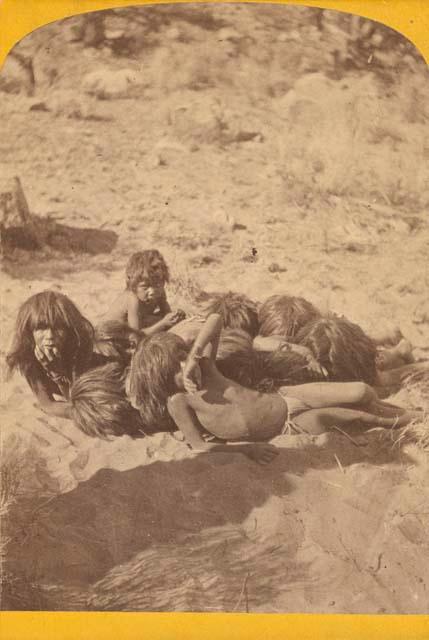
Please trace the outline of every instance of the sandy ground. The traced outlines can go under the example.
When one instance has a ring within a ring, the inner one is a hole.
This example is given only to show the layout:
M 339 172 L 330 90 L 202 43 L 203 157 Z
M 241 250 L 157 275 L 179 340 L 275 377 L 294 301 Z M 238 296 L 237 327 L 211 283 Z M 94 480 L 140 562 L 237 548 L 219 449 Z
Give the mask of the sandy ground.
M 303 295 L 324 310 L 334 310 L 370 329 L 394 322 L 421 351 L 429 348 L 427 174 L 424 161 L 429 148 L 421 77 L 398 77 L 391 95 L 377 93 L 370 74 L 351 74 L 345 87 L 319 73 L 306 75 L 311 91 L 297 83 L 294 92 L 269 97 L 256 82 L 248 93 L 239 84 L 193 90 L 168 75 L 168 57 L 156 50 L 147 64 L 148 81 L 142 90 L 110 100 L 98 100 L 83 93 L 83 75 L 97 68 L 141 68 L 135 60 L 124 61 L 71 43 L 56 86 L 33 97 L 1 93 L 0 170 L 21 178 L 32 212 L 74 227 L 115 231 L 119 240 L 111 253 L 94 255 L 47 249 L 37 254 L 18 250 L 4 261 L 0 312 L 2 358 L 8 347 L 18 306 L 31 294 L 48 288 L 68 294 L 94 323 L 123 285 L 124 266 L 131 252 L 153 246 L 163 251 L 172 272 L 169 300 L 192 313 L 200 291 L 238 290 L 258 300 L 276 292 Z M 260 467 L 237 454 L 195 455 L 169 434 L 134 441 L 125 436 L 108 442 L 88 438 L 67 421 L 47 417 L 38 409 L 26 383 L 17 377 L 2 383 L 2 462 L 16 490 L 3 523 L 6 584 L 4 602 L 5 608 L 360 613 L 428 613 L 429 458 L 416 444 L 395 442 L 396 434 L 378 429 L 346 438 L 337 432 L 318 437 L 284 436 L 275 439 L 281 453 L 269 467 Z M 404 389 L 393 400 L 405 406 L 429 406 Z M 177 36 L 169 46 L 176 60 L 190 60 Z M 48 111 L 28 110 L 39 101 L 47 102 Z

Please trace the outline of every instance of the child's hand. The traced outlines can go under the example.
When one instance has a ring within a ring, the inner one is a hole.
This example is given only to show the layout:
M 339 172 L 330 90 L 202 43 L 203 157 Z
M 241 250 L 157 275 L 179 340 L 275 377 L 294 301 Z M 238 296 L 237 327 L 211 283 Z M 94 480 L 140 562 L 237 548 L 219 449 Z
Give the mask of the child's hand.
M 259 464 L 269 464 L 279 453 L 278 449 L 273 445 L 266 443 L 256 443 L 247 445 L 244 451 L 245 455 L 251 459 Z
M 307 360 L 307 369 L 316 373 L 323 376 L 324 378 L 328 378 L 328 373 L 326 369 L 321 365 L 313 355 L 310 349 L 302 345 L 293 344 L 285 342 L 279 349 L 286 351 L 291 351 L 300 355 Z
M 186 318 L 186 314 L 182 309 L 178 309 L 175 311 L 176 319 L 177 317 L 177 322 L 179 322 L 185 319 Z
M 167 313 L 163 318 L 163 322 L 166 328 L 170 328 L 185 318 L 185 313 L 181 310 L 179 309 L 175 311 Z
M 310 356 L 307 356 L 307 368 L 312 371 L 313 371 L 318 374 L 323 376 L 323 378 L 327 379 L 329 375 L 328 372 L 325 367 L 323 367 L 312 355 L 308 355 Z
M 183 366 L 183 383 L 185 390 L 189 393 L 194 393 L 201 388 L 201 384 L 202 380 L 201 370 L 199 364 L 197 360 L 191 357 L 186 362 Z
M 56 347 L 42 349 L 36 345 L 34 350 L 34 354 L 36 358 L 43 367 L 47 369 L 54 368 L 56 363 L 58 365 L 59 353 Z

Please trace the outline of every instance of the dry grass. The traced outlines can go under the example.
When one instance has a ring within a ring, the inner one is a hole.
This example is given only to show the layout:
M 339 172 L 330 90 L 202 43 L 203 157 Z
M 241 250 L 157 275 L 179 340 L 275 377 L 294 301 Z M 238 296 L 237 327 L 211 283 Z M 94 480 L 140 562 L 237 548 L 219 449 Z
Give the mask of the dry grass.
M 21 480 L 25 467 L 31 454 L 31 450 L 25 447 L 22 442 L 14 437 L 11 437 L 1 443 L 0 492 L 0 522 L 1 526 L 0 539 L 0 610 L 38 610 L 48 608 L 40 587 L 29 575 L 22 575 L 17 573 L 12 564 L 8 560 L 8 546 L 11 539 L 5 532 L 11 513 L 11 508 L 19 499 Z M 31 538 L 27 538 L 27 543 L 31 544 Z
M 7 591 L 11 581 L 11 577 L 9 572 L 6 568 L 7 547 L 10 540 L 8 536 L 4 534 L 4 526 L 12 504 L 15 502 L 19 487 L 20 475 L 22 464 L 22 459 L 19 454 L 19 447 L 17 443 L 13 443 L 7 454 L 5 452 L 5 443 L 2 442 L 1 451 L 0 484 L 0 523 L 1 527 L 0 532 L 0 593 L 2 605 L 4 592 Z
M 358 197 L 363 193 L 371 194 L 376 200 L 388 206 L 402 206 L 405 202 L 410 206 L 427 206 L 427 170 L 421 161 L 428 138 L 421 123 L 411 114 L 413 122 L 408 122 L 405 130 L 403 116 L 398 110 L 399 96 L 389 94 L 371 73 L 346 83 L 332 83 L 320 74 L 314 74 L 314 79 L 308 78 L 305 88 L 298 81 L 296 89 L 279 102 L 279 108 L 286 108 L 292 125 L 279 139 L 278 145 L 283 177 L 290 188 L 296 192 L 297 197 L 310 192 L 313 198 L 329 194 L 340 196 L 350 195 Z M 411 86 L 413 79 L 403 78 L 398 93 L 409 83 L 412 90 L 422 98 L 424 91 Z M 322 80 L 325 87 L 324 93 L 316 90 Z M 307 139 L 307 144 L 301 145 L 302 138 Z M 312 83 L 314 89 L 312 97 L 310 91 Z
M 407 379 L 405 386 L 413 406 L 420 406 L 424 411 L 424 419 L 414 421 L 402 430 L 397 440 L 397 444 L 404 444 L 408 442 L 415 443 L 418 448 L 423 451 L 429 453 L 429 371 L 421 371 L 414 374 Z
M 197 303 L 205 298 L 205 294 L 200 284 L 190 273 L 189 269 L 183 269 L 183 270 L 175 272 L 169 284 L 169 293 L 171 294 L 171 298 L 179 304 L 183 303 L 186 311 L 191 310 L 195 310 L 196 303 Z
M 429 90 L 421 65 L 412 73 L 401 72 L 393 63 L 400 53 L 392 46 L 387 70 L 395 67 L 394 81 L 384 87 L 369 64 L 333 77 L 328 32 L 309 27 L 305 7 L 286 13 L 283 7 L 207 6 L 183 8 L 189 18 L 201 12 L 201 25 L 180 18 L 175 7 L 167 25 L 161 25 L 144 51 L 125 59 L 102 50 L 64 41 L 59 24 L 48 27 L 57 35 L 37 55 L 36 66 L 60 71 L 52 87 L 42 83 L 41 97 L 48 111 L 30 110 L 36 99 L 2 93 L 2 107 L 13 163 L 23 178 L 33 211 L 73 226 L 113 225 L 121 240 L 111 256 L 65 257 L 52 249 L 37 258 L 22 251 L 13 263 L 14 278 L 6 281 L 11 290 L 4 299 L 4 342 L 18 306 L 28 295 L 29 288 L 62 287 L 94 320 L 123 281 L 118 272 L 131 251 L 154 246 L 165 255 L 173 275 L 167 296 L 172 307 L 197 312 L 211 292 L 235 288 L 259 299 L 286 291 L 349 315 L 357 322 L 391 318 L 405 330 L 413 316 L 411 342 L 427 344 L 427 323 L 416 307 L 425 297 L 423 236 L 415 220 L 424 228 L 429 195 L 427 173 Z M 197 462 L 207 481 L 195 489 L 207 488 L 212 509 L 242 521 L 245 491 L 250 491 L 249 510 L 267 498 L 258 523 L 268 543 L 278 545 L 278 556 L 252 542 L 247 549 L 237 544 L 237 564 L 220 552 L 226 572 L 234 572 L 234 589 L 224 580 L 223 565 L 214 566 L 218 585 L 205 592 L 188 584 L 181 552 L 177 564 L 165 556 L 165 545 L 155 546 L 139 565 L 118 564 L 116 575 L 131 585 L 125 596 L 115 584 L 107 594 L 126 607 L 198 607 L 198 600 L 228 610 L 245 608 L 248 588 L 251 605 L 276 602 L 281 610 L 300 610 L 302 593 L 308 611 L 326 607 L 325 576 L 331 576 L 332 597 L 361 612 L 378 600 L 359 570 L 340 583 L 335 572 L 338 566 L 331 547 L 324 558 L 319 541 L 333 546 L 338 532 L 331 529 L 318 484 L 327 483 L 331 469 L 344 468 L 343 480 L 365 495 L 363 508 L 350 514 L 347 502 L 334 502 L 332 515 L 343 509 L 344 554 L 353 558 L 349 536 L 363 557 L 360 532 L 384 531 L 383 527 L 372 528 L 371 504 L 382 520 L 385 487 L 398 507 L 404 506 L 405 494 L 393 492 L 399 465 L 383 463 L 384 449 L 367 448 L 368 460 L 351 439 L 340 437 L 346 446 L 327 450 L 307 448 L 304 437 L 290 453 L 285 447 L 286 472 L 295 476 L 293 493 L 286 481 L 287 502 L 299 508 L 306 537 L 320 526 L 320 537 L 316 540 L 317 562 L 300 549 L 300 561 L 310 560 L 303 582 L 294 582 L 291 515 L 282 516 L 271 496 L 283 483 L 283 474 L 234 462 L 220 467 L 208 458 Z M 67 437 L 69 428 L 38 421 L 29 404 L 27 413 L 16 403 L 18 433 L 31 431 L 36 452 L 8 442 L 3 451 L 1 503 L 4 608 L 43 608 L 43 589 L 28 564 L 21 576 L 12 564 L 13 527 L 21 527 L 31 550 L 37 528 L 12 521 L 23 497 L 27 500 L 48 486 L 62 492 L 72 477 L 84 487 L 87 474 L 105 467 L 123 471 L 123 463 L 158 468 L 141 462 L 137 441 L 129 450 L 125 444 L 94 442 L 90 448 L 80 439 L 56 462 L 56 441 Z M 305 363 L 276 356 L 266 362 L 245 350 L 234 357 L 229 371 L 268 392 L 280 384 L 305 382 Z M 113 69 L 144 67 L 144 91 L 126 101 L 90 99 L 83 94 L 83 77 L 101 64 Z M 426 456 L 429 449 L 429 383 L 421 377 L 408 379 L 409 406 L 425 408 L 427 416 L 403 429 L 379 434 L 390 449 L 392 436 Z M 408 571 L 385 575 L 390 584 L 400 584 L 401 611 L 411 613 L 424 607 L 424 594 L 414 601 L 418 574 L 407 558 L 421 555 L 421 547 L 404 537 L 399 552 Z M 111 509 L 114 535 L 109 553 L 115 558 L 125 517 L 138 484 L 128 484 L 119 510 Z M 201 499 L 201 518 L 191 473 L 177 484 L 197 521 L 212 517 Z M 182 455 L 182 448 L 168 435 L 147 457 L 168 460 L 167 474 Z M 246 580 L 248 559 L 259 552 L 264 566 L 260 581 Z M 230 529 L 215 522 L 213 546 L 233 548 Z M 211 14 L 236 26 L 239 35 L 226 35 L 220 25 L 203 28 Z M 162 566 L 159 593 L 148 587 L 147 568 Z M 396 538 L 378 540 L 384 551 L 393 551 L 388 566 L 396 566 Z M 275 582 L 284 599 L 264 594 L 264 580 Z M 99 584 L 95 589 L 94 609 L 109 606 Z M 69 534 L 59 526 L 52 539 L 46 534 L 46 547 Z M 206 558 L 191 549 L 197 576 Z M 410 475 L 400 488 L 416 496 L 417 490 Z M 306 591 L 323 568 L 319 593 Z M 180 589 L 165 587 L 165 575 L 175 576 Z M 82 548 L 91 560 L 91 540 L 83 540 Z M 358 589 L 364 595 L 360 604 L 348 597 Z M 330 468 L 321 468 L 318 458 L 326 454 Z M 44 445 L 43 431 L 58 430 Z M 16 397 L 20 400 L 25 381 L 20 381 Z M 168 495 L 169 483 L 157 485 Z M 258 246 L 258 260 L 249 252 Z M 88 517 L 79 504 L 82 522 Z M 400 455 L 404 468 L 408 457 Z
M 0 488 L 0 518 L 3 519 L 7 514 L 11 505 L 15 502 L 18 493 L 22 468 L 24 464 L 23 455 L 19 441 L 13 439 L 9 439 L 1 445 Z
M 426 413 L 422 421 L 418 420 L 412 422 L 400 431 L 398 438 L 395 440 L 395 444 L 400 446 L 409 443 L 413 443 L 422 451 L 429 453 L 429 415 Z

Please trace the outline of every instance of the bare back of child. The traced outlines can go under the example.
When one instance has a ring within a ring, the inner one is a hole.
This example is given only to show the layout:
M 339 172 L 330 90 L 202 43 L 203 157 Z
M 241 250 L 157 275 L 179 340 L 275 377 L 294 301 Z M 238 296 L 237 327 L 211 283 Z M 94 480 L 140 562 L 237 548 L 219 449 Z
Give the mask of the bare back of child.
M 214 360 L 222 324 L 220 317 L 214 314 L 207 319 L 181 371 L 175 378 L 176 386 L 185 390 L 170 397 L 167 403 L 168 411 L 192 447 L 207 450 L 215 445 L 205 443 L 200 434 L 203 429 L 224 440 L 260 442 L 269 440 L 285 432 L 291 421 L 301 430 L 314 434 L 321 433 L 331 428 L 344 427 L 357 423 L 365 425 L 388 427 L 403 426 L 418 415 L 379 401 L 374 390 L 363 382 L 337 383 L 312 383 L 281 388 L 280 393 L 262 393 L 248 389 L 226 378 L 217 370 Z M 258 450 L 254 449 L 251 457 L 261 462 L 270 461 L 274 454 L 268 450 L 261 449 L 259 460 Z
M 214 362 L 209 358 L 202 358 L 199 362 L 201 374 L 201 387 L 193 393 L 182 394 L 187 405 L 194 411 L 199 422 L 206 430 L 222 440 L 256 442 L 269 440 L 280 433 L 287 417 L 287 405 L 278 393 L 268 394 L 249 389 L 223 376 L 218 370 Z

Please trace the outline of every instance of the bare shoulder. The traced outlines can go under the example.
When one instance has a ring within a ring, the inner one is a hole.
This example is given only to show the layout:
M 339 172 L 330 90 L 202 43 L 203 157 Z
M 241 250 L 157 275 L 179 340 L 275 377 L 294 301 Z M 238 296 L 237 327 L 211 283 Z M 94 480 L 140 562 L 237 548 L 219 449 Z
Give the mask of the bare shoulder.
M 114 319 L 118 319 L 122 320 L 127 311 L 129 307 L 128 300 L 128 294 L 132 292 L 123 291 L 114 299 L 105 315 L 106 318 L 114 320 Z
M 140 303 L 137 297 L 132 291 L 127 290 L 123 292 L 122 292 L 121 296 L 117 298 L 123 306 L 129 309 L 132 308 L 130 309 L 138 308 Z

